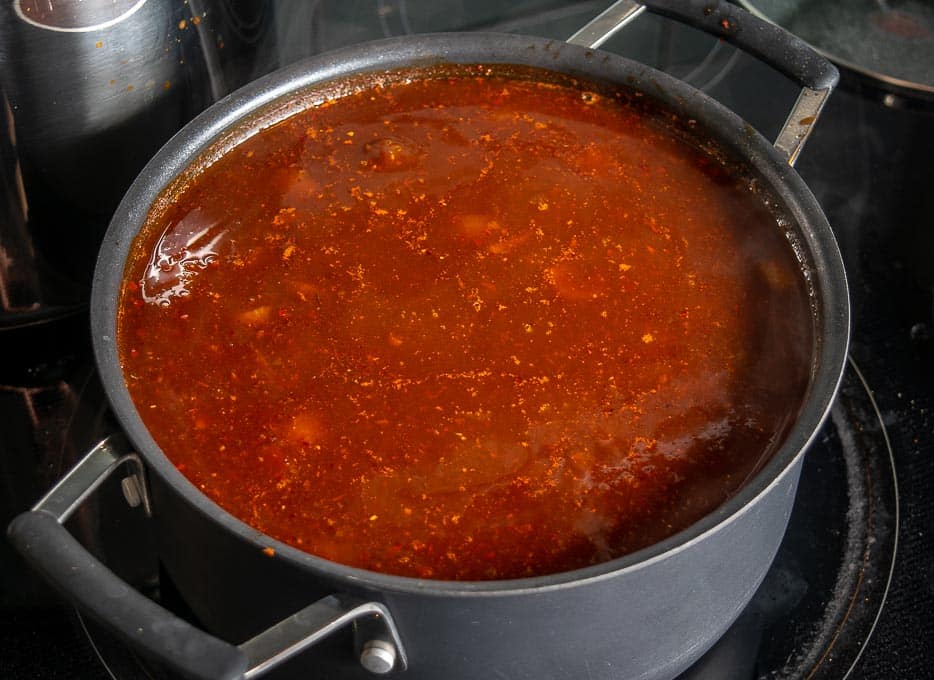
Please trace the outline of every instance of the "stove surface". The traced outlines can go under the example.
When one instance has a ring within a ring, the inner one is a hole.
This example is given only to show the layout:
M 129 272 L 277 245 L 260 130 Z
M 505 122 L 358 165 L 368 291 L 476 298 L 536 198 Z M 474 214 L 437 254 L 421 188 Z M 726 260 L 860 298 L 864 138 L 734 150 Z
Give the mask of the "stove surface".
M 934 112 L 898 109 L 858 79 L 846 80 L 833 96 L 797 166 L 822 205 L 840 243 L 848 273 L 853 313 L 850 360 L 837 403 L 807 456 L 788 532 L 767 579 L 731 630 L 682 680 L 717 678 L 858 678 L 927 677 L 934 655 L 923 641 L 934 638 L 934 436 L 932 387 L 934 377 L 934 192 L 930 191 L 934 153 Z M 4 524 L 39 498 L 97 438 L 114 429 L 93 365 L 86 314 L 80 306 L 33 322 L 2 326 L 0 344 L 5 360 L 0 367 L 0 517 Z M 278 64 L 361 39 L 433 30 L 506 30 L 558 37 L 569 35 L 608 3 L 520 2 L 505 8 L 495 3 L 382 1 L 362 2 L 281 3 L 274 23 Z M 169 678 L 164 673 L 142 661 L 74 611 L 31 574 L 5 541 L 0 546 L 0 677 L 19 678 Z M 641 18 L 604 46 L 672 72 L 728 105 L 772 138 L 795 96 L 795 88 L 771 70 L 725 46 L 654 17 Z M 69 524 L 73 531 L 140 589 L 185 614 L 158 566 L 146 535 L 145 521 L 126 511 L 118 490 L 107 489 Z M 276 65 L 256 62 L 253 76 Z

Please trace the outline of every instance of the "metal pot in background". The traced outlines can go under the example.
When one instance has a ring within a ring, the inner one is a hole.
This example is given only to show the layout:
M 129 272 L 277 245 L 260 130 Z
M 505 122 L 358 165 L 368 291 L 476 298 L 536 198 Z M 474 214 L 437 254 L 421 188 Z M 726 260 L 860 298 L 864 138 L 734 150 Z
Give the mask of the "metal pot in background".
M 869 90 L 888 108 L 934 111 L 934 5 L 923 0 L 850 0 L 846 2 L 807 2 L 803 0 L 740 0 L 740 4 L 756 15 L 773 22 L 806 41 L 840 67 L 843 85 Z
M 7 116 L 0 153 L 6 195 L 0 218 L 0 244 L 7 257 L 0 272 L 3 278 L 5 325 L 17 314 L 33 314 L 50 305 L 86 305 L 94 259 L 111 215 L 133 178 L 166 140 L 206 106 L 256 76 L 255 69 L 278 64 L 260 54 L 271 47 L 272 3 L 235 0 L 15 0 L 0 4 L 0 91 Z
M 931 161 L 934 150 L 934 4 L 920 0 L 860 0 L 818 3 L 799 0 L 740 0 L 745 9 L 796 34 L 837 65 L 841 73 L 841 91 L 836 100 L 837 108 L 857 126 L 863 120 L 873 120 L 871 136 L 840 145 L 847 157 L 838 159 L 835 176 L 815 179 L 811 185 L 828 211 L 844 217 L 833 224 L 844 251 L 848 272 L 864 265 L 855 258 L 857 240 L 873 235 L 904 254 L 897 266 L 907 268 L 915 284 L 929 295 L 934 292 L 934 275 L 928 259 L 934 250 L 934 194 L 929 190 Z M 934 307 L 926 317 L 915 319 L 909 332 L 914 341 L 927 344 L 933 338 Z M 884 204 L 896 217 L 889 222 L 879 219 L 876 210 Z M 868 172 L 867 160 L 880 171 Z M 884 224 L 884 234 L 877 233 Z

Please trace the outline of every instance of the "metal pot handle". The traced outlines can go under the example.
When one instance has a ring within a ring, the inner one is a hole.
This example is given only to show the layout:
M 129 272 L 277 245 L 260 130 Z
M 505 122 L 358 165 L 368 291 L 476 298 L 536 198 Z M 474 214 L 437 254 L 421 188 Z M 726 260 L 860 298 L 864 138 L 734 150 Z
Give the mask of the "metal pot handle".
M 839 80 L 839 72 L 833 64 L 798 37 L 723 0 L 641 0 L 637 3 L 631 0 L 619 0 L 568 39 L 567 43 L 597 48 L 646 8 L 657 14 L 671 18 L 721 38 L 770 65 L 803 87 L 774 144 L 775 148 L 793 165 L 812 130 L 828 97 Z
M 44 497 L 31 510 L 17 516 L 7 530 L 12 544 L 50 584 L 133 648 L 183 676 L 200 680 L 235 680 L 256 678 L 351 622 L 366 621 L 366 639 L 361 646 L 360 662 L 369 672 L 380 673 L 406 669 L 407 659 L 396 625 L 384 604 L 335 594 L 319 600 L 238 646 L 225 642 L 189 624 L 130 587 L 92 555 L 64 528 L 63 523 L 112 473 L 129 465 L 133 472 L 123 480 L 124 494 L 131 505 L 141 506 L 148 516 L 151 512 L 146 487 L 144 466 L 122 435 L 113 435 L 97 445 Z

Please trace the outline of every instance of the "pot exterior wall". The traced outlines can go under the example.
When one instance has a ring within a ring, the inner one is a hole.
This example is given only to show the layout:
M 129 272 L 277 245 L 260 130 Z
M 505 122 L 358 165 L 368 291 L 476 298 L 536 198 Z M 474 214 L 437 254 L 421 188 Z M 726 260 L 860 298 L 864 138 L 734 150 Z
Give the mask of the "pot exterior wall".
M 849 321 L 845 276 L 831 230 L 812 195 L 791 167 L 746 123 L 683 83 L 611 55 L 531 38 L 489 34 L 467 34 L 391 41 L 330 54 L 252 84 L 205 112 L 166 146 L 146 168 L 126 196 L 107 235 L 95 275 L 92 322 L 97 362 L 116 416 L 147 465 L 151 479 L 160 555 L 170 577 L 207 631 L 238 644 L 326 595 L 345 594 L 384 602 L 397 623 L 409 658 L 409 669 L 399 676 L 420 680 L 498 678 L 548 680 L 673 678 L 701 656 L 728 628 L 761 583 L 780 544 L 790 514 L 805 449 L 829 410 L 845 361 Z M 811 393 L 787 439 L 760 473 L 712 515 L 674 537 L 613 565 L 590 569 L 574 580 L 566 576 L 490 586 L 488 590 L 372 575 L 306 557 L 241 524 L 204 497 L 167 460 L 143 424 L 126 390 L 116 349 L 116 302 L 130 245 L 152 203 L 177 174 L 230 127 L 282 97 L 355 74 L 402 65 L 439 63 L 512 63 L 549 68 L 565 75 L 642 90 L 681 116 L 697 120 L 722 145 L 746 160 L 785 207 L 794 226 L 796 248 L 813 272 L 820 330 Z M 270 678 L 370 678 L 354 659 L 351 631 L 347 630 L 270 673 Z
M 240 540 L 189 505 L 158 477 L 152 479 L 160 552 L 170 578 L 208 631 L 238 644 L 314 601 L 331 594 L 345 593 L 386 603 L 400 630 L 409 658 L 409 668 L 400 676 L 414 680 L 498 678 L 513 680 L 671 679 L 690 666 L 721 636 L 751 598 L 767 572 L 780 543 L 791 512 L 803 454 L 775 483 L 741 512 L 680 549 L 604 576 L 540 590 L 494 593 L 382 592 L 336 573 L 317 573 L 285 556 L 269 556 L 254 545 Z M 352 635 L 348 629 L 266 676 L 272 678 L 373 678 L 354 659 Z

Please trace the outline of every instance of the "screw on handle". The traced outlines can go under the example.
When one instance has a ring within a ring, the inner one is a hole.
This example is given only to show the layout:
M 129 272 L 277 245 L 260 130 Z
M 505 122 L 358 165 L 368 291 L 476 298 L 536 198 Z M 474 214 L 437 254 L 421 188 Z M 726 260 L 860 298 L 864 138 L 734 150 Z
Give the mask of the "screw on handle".
M 375 674 L 384 674 L 390 672 L 394 667 L 396 663 L 397 655 L 396 647 L 391 642 L 384 640 L 370 640 L 364 644 L 360 656 L 360 664 L 368 671 Z
M 249 660 L 249 669 L 244 676 L 246 680 L 250 680 L 300 653 L 338 630 L 354 623 L 369 623 L 368 630 L 379 636 L 365 643 L 359 661 L 367 671 L 382 674 L 394 670 L 405 670 L 407 666 L 406 654 L 398 630 L 390 613 L 383 604 L 344 595 L 330 595 L 319 600 L 283 620 L 239 646 Z M 390 648 L 392 652 L 391 664 L 389 657 Z M 382 643 L 378 651 L 376 643 Z

